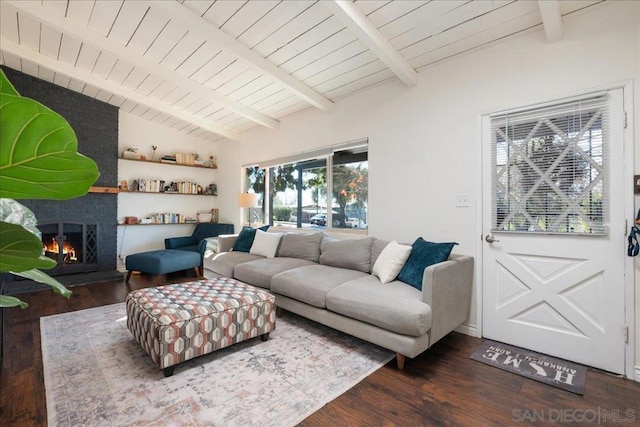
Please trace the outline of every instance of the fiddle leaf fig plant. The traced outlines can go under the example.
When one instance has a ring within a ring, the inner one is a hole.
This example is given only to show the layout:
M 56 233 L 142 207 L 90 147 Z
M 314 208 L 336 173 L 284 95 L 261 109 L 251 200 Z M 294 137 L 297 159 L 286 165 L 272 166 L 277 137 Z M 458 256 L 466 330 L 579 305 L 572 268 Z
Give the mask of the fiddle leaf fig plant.
M 0 69 L 0 273 L 10 273 L 49 285 L 56 292 L 69 298 L 72 293 L 60 283 L 39 270 L 53 268 L 57 262 L 43 255 L 43 247 L 35 216 L 30 210 L 13 199 L 45 199 L 64 200 L 85 195 L 99 175 L 97 166 L 93 160 L 77 152 L 78 142 L 75 133 L 67 121 L 60 115 L 36 101 L 19 95 Z M 0 307 L 27 307 L 26 303 L 12 296 L 0 295 Z

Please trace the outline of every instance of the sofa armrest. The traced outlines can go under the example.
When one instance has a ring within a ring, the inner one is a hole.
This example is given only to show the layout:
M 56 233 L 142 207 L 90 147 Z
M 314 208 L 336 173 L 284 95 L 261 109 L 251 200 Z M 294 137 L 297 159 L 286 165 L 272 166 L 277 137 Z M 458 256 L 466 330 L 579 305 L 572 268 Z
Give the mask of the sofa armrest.
M 230 252 L 238 236 L 237 234 L 228 234 L 226 235 L 219 235 L 218 238 L 218 252 Z
M 424 272 L 422 293 L 423 301 L 431 306 L 432 314 L 432 326 L 430 332 L 430 346 L 466 321 L 470 315 L 473 281 L 474 259 L 470 256 L 454 254 L 450 256 L 449 260 L 427 267 Z
M 191 236 L 183 237 L 165 238 L 165 249 L 178 249 L 185 246 L 193 245 L 197 244 L 196 240 Z

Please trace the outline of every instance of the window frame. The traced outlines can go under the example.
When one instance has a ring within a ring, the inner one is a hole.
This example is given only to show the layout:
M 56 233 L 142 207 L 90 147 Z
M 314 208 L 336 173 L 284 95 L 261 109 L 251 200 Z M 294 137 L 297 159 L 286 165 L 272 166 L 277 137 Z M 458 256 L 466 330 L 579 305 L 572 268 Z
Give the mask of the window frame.
M 264 191 L 262 195 L 263 205 L 263 219 L 265 224 L 274 225 L 273 214 L 274 209 L 273 200 L 270 196 L 273 183 L 272 176 L 272 169 L 279 166 L 298 165 L 311 167 L 296 167 L 299 175 L 295 191 L 298 191 L 296 215 L 297 219 L 295 229 L 304 229 L 301 214 L 301 196 L 302 188 L 300 183 L 303 171 L 309 169 L 326 168 L 326 213 L 326 224 L 323 229 L 335 232 L 345 232 L 368 234 L 368 228 L 351 228 L 333 227 L 333 211 L 336 203 L 333 196 L 333 176 L 334 158 L 342 152 L 343 159 L 339 164 L 345 164 L 358 162 L 367 162 L 367 174 L 368 172 L 368 138 L 363 138 L 314 151 L 306 152 L 268 161 L 254 163 L 242 166 L 243 174 L 242 191 L 254 192 L 250 187 L 248 168 L 258 168 L 264 170 Z M 368 181 L 367 184 L 367 199 L 365 203 L 367 224 L 369 215 L 368 206 Z

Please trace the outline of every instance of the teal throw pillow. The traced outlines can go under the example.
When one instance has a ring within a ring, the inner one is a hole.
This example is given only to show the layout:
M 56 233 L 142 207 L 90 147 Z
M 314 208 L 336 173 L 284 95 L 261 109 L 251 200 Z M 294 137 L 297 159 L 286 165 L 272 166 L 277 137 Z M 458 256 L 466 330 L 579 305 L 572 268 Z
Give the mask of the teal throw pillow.
M 441 262 L 446 261 L 449 257 L 454 245 L 458 244 L 454 242 L 441 243 L 429 242 L 420 237 L 412 245 L 411 254 L 400 272 L 397 279 L 410 285 L 422 291 L 422 283 L 424 271 L 428 266 Z
M 240 232 L 233 246 L 232 250 L 240 252 L 250 252 L 250 250 L 254 240 L 256 232 L 256 228 L 245 226 Z M 259 228 L 259 229 L 266 232 L 270 225 L 264 226 Z

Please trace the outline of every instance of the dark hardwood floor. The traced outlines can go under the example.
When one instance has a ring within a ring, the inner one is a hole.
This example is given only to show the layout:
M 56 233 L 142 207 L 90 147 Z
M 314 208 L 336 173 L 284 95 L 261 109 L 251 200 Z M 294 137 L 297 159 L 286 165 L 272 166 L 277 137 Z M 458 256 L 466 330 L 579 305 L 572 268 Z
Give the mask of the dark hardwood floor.
M 586 425 L 609 424 L 640 425 L 640 383 L 620 378 L 592 369 L 588 370 L 585 396 L 580 396 L 472 361 L 469 357 L 482 340 L 453 332 L 416 359 L 407 359 L 404 371 L 398 371 L 394 360 L 305 420 L 301 426 L 349 425 L 378 426 L 454 425 L 459 426 L 510 425 L 551 425 L 555 424 Z M 20 296 L 31 305 L 26 309 L 5 309 L 4 357 L 0 374 L 0 426 L 46 426 L 46 404 L 40 344 L 39 317 L 48 315 L 122 302 L 130 290 L 155 285 L 148 276 L 133 276 L 130 285 L 120 281 L 73 287 L 73 297 L 66 299 L 50 291 L 31 292 Z M 168 280 L 176 282 L 190 279 L 172 275 Z

